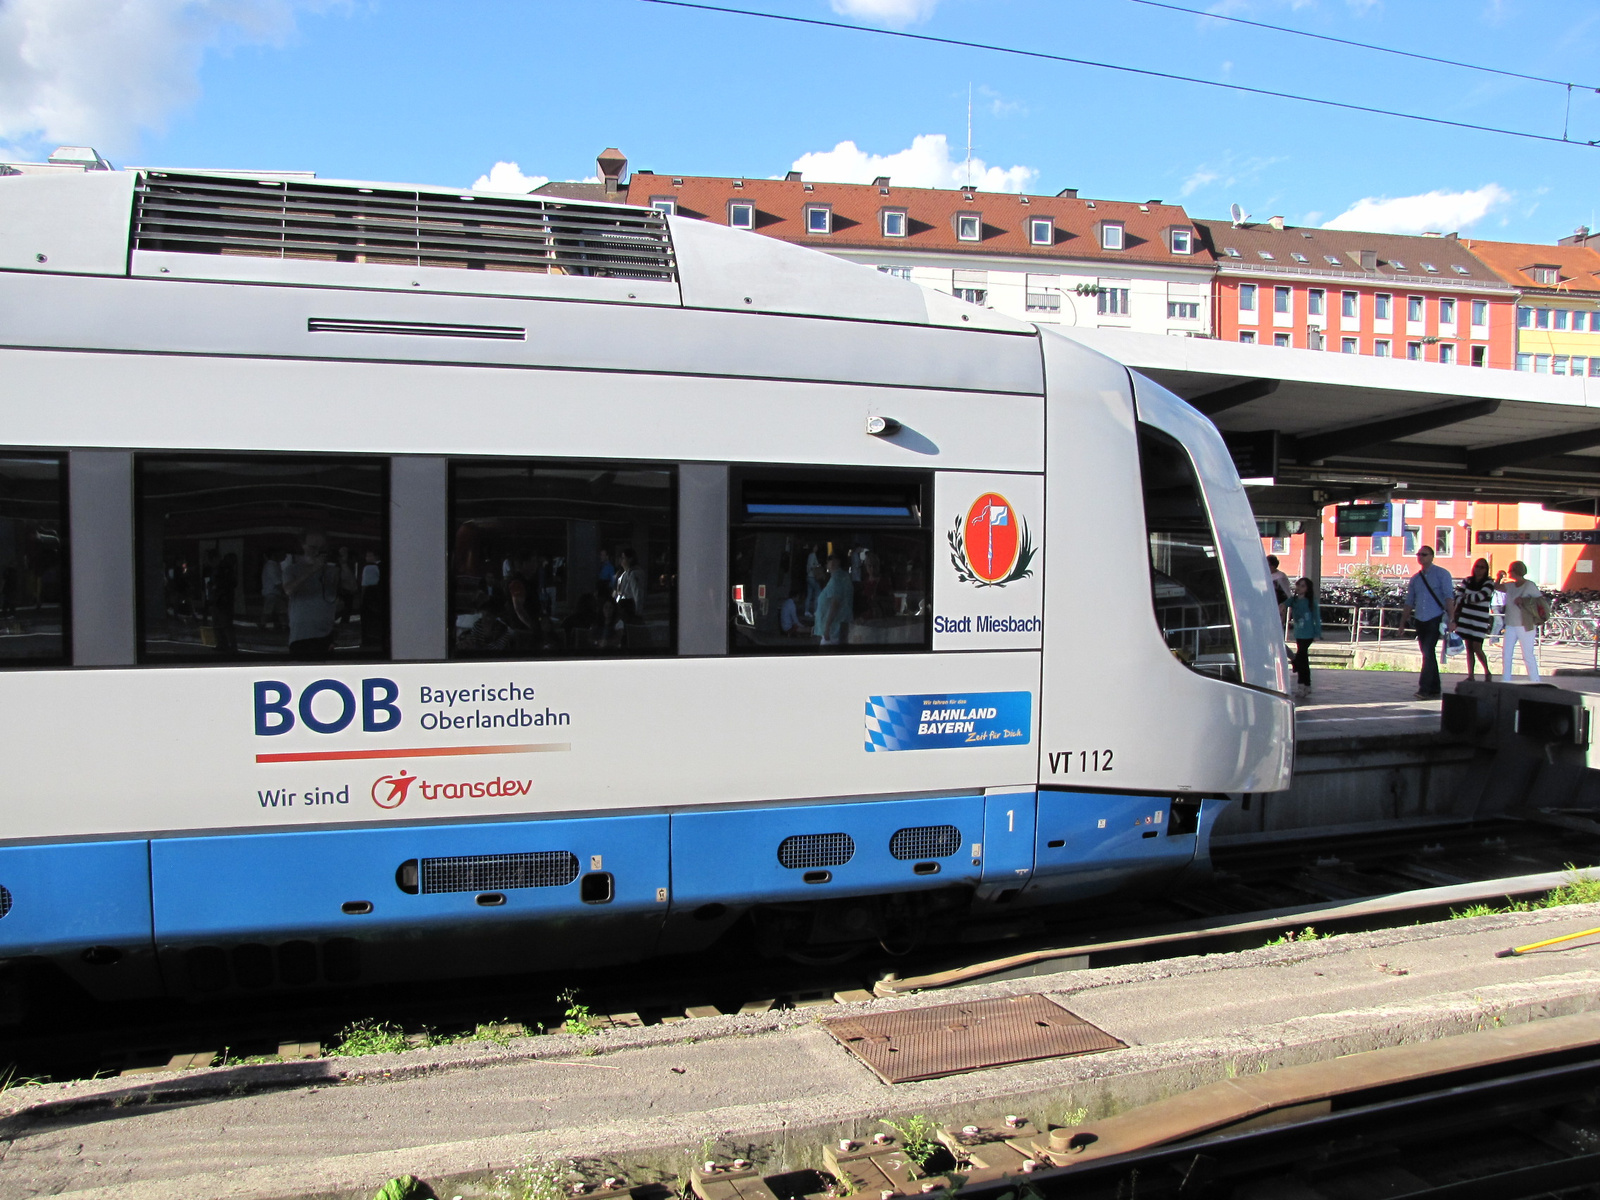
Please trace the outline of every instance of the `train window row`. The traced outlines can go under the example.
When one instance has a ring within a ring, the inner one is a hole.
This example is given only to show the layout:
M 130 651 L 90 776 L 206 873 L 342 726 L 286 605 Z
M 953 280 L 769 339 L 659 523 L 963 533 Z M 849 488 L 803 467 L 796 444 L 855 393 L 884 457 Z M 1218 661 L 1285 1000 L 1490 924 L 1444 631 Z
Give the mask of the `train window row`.
M 475 459 L 440 460 L 443 519 L 420 553 L 445 579 L 442 596 L 424 571 L 393 577 L 392 525 L 408 507 L 391 488 L 392 460 L 374 456 L 133 454 L 131 460 L 132 589 L 134 660 L 143 663 L 382 660 L 390 657 L 531 658 L 670 655 L 680 652 L 680 554 L 700 575 L 723 574 L 726 584 L 692 592 L 695 652 L 758 654 L 929 649 L 930 473 L 715 467 L 727 520 L 703 519 L 685 535 L 679 512 L 680 468 L 671 464 Z M 0 665 L 56 665 L 72 660 L 71 519 L 100 521 L 106 513 L 68 513 L 69 454 L 0 453 Z M 397 622 L 413 628 L 442 623 L 436 653 L 397 649 L 391 634 Z M 79 596 L 96 613 L 119 599 Z

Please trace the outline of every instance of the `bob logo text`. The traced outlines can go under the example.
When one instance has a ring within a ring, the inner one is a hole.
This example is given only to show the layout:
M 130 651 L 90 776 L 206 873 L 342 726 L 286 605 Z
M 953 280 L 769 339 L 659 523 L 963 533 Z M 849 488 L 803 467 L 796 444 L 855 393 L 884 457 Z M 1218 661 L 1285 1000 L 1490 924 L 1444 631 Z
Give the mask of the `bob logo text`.
M 977 587 L 1002 587 L 1033 575 L 1031 564 L 1036 552 L 1025 521 L 1006 497 L 996 492 L 986 492 L 973 501 L 964 517 L 958 516 L 948 535 L 952 563 L 959 581 Z

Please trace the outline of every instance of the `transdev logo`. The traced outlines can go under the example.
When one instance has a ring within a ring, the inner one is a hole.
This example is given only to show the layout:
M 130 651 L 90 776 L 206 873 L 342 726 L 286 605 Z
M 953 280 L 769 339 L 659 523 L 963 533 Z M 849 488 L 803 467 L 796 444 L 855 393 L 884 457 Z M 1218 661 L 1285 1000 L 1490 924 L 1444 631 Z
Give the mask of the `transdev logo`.
M 958 517 L 948 535 L 952 563 L 959 581 L 977 587 L 1000 587 L 1033 576 L 1031 564 L 1036 552 L 1025 521 L 1006 497 L 996 492 L 986 492 L 973 501 L 964 517 Z
M 424 800 L 449 799 L 473 799 L 524 796 L 532 790 L 532 779 L 520 780 L 499 777 L 485 781 L 430 783 L 402 769 L 398 774 L 380 776 L 373 783 L 370 792 L 373 801 L 379 808 L 392 809 L 400 807 L 412 793 L 413 787 Z

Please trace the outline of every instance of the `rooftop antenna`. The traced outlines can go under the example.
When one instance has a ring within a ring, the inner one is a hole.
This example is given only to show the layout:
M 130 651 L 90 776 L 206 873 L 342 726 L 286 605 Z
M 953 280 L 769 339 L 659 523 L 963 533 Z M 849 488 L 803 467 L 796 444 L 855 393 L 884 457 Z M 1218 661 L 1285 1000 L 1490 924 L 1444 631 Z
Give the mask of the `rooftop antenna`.
M 965 169 L 966 173 L 966 186 L 969 191 L 972 186 L 972 85 L 969 80 L 969 91 L 967 111 L 967 129 Z
M 1234 203 L 1230 205 L 1230 215 L 1233 227 L 1238 228 L 1242 226 L 1248 218 L 1238 203 Z

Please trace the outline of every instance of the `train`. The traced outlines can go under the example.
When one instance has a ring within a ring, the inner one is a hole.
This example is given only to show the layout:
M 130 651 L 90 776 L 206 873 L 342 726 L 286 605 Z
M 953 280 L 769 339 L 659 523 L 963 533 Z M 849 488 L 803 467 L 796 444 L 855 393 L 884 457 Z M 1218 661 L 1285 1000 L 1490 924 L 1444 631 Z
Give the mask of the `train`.
M 1247 496 L 1214 426 L 1170 391 L 1060 334 L 816 251 L 684 215 L 607 202 L 236 172 L 103 170 L 0 178 L 0 738 L 0 978 L 61 980 L 96 999 L 187 998 L 621 964 L 709 948 L 738 927 L 766 952 L 819 961 L 865 946 L 909 944 L 937 922 L 1163 887 L 1204 866 L 1211 827 L 1232 796 L 1287 788 L 1294 740 L 1281 630 Z

